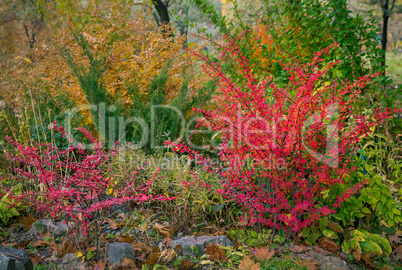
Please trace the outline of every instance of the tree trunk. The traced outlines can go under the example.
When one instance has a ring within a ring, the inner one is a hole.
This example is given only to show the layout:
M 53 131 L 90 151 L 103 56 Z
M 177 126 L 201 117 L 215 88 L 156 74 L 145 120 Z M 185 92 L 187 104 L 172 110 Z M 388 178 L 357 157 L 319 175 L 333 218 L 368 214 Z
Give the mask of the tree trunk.
M 163 0 L 153 0 L 153 2 L 155 6 L 155 8 L 158 13 L 160 19 L 160 23 L 165 24 L 169 23 L 170 21 L 170 20 L 167 7 L 162 1 Z
M 389 16 L 389 0 L 385 0 L 383 6 L 382 5 L 383 13 L 383 27 L 381 43 L 383 52 L 383 59 L 381 63 L 382 66 L 385 66 L 386 49 L 387 41 L 387 32 Z

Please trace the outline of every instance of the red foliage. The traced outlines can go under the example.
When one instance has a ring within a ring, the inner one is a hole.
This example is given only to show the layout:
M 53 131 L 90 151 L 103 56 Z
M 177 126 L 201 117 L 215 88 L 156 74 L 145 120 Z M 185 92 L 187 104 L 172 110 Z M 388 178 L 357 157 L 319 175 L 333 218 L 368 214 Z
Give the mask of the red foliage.
M 31 190 L 26 192 L 19 196 L 13 198 L 30 202 L 38 212 L 42 212 L 56 218 L 61 217 L 65 220 L 71 220 L 76 222 L 76 233 L 80 227 L 85 235 L 86 234 L 91 221 L 100 217 L 101 210 L 110 208 L 115 205 L 120 205 L 129 201 L 139 203 L 157 200 L 172 200 L 162 196 L 156 196 L 148 195 L 148 190 L 154 178 L 150 179 L 144 186 L 136 187 L 131 183 L 120 189 L 116 187 L 112 196 L 106 196 L 105 191 L 112 184 L 111 166 L 107 165 L 118 153 L 116 149 L 106 151 L 102 149 L 102 144 L 95 139 L 84 128 L 78 128 L 94 145 L 93 150 L 84 150 L 82 145 L 71 145 L 65 150 L 57 148 L 54 143 L 31 146 L 26 147 L 8 138 L 9 142 L 15 146 L 17 154 L 8 157 L 22 166 L 10 168 L 14 173 L 13 178 L 31 185 Z M 63 137 L 67 137 L 63 127 L 55 123 L 53 129 L 61 133 Z
M 359 139 L 377 122 L 390 117 L 393 112 L 388 110 L 376 111 L 375 117 L 369 118 L 364 115 L 354 115 L 351 108 L 362 90 L 366 87 L 376 75 L 368 75 L 360 78 L 356 81 L 343 83 L 336 80 L 326 83 L 328 73 L 338 62 L 325 63 L 323 58 L 336 44 L 318 52 L 309 64 L 288 66 L 282 65 L 284 70 L 289 74 L 287 86 L 283 89 L 266 80 L 258 82 L 257 77 L 250 68 L 247 60 L 236 45 L 236 41 L 228 39 L 224 50 L 230 54 L 240 68 L 244 83 L 239 82 L 235 83 L 222 69 L 219 63 L 210 61 L 203 55 L 193 53 L 205 61 L 203 68 L 213 78 L 217 79 L 220 94 L 217 99 L 218 108 L 213 111 L 201 111 L 206 117 L 199 122 L 199 126 L 212 127 L 213 131 L 218 131 L 223 142 L 219 151 L 220 160 L 226 162 L 228 168 L 221 173 L 224 179 L 223 188 L 219 192 L 243 205 L 249 224 L 257 223 L 288 231 L 298 231 L 312 224 L 321 217 L 333 213 L 343 200 L 359 190 L 368 180 L 363 181 L 338 198 L 338 202 L 330 206 L 324 205 L 320 193 L 338 183 L 343 183 L 344 176 L 357 169 L 353 165 L 353 156 L 350 151 L 356 149 Z

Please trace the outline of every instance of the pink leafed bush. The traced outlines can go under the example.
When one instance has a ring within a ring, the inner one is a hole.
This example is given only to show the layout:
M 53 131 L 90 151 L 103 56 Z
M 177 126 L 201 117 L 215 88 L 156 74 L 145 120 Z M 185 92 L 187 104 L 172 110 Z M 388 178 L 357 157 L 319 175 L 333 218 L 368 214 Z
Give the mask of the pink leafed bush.
M 12 176 L 15 180 L 24 182 L 24 186 L 29 187 L 23 194 L 15 197 L 19 200 L 23 200 L 30 203 L 38 212 L 52 217 L 75 222 L 75 233 L 80 229 L 86 235 L 92 221 L 100 219 L 105 211 L 115 205 L 120 205 L 126 202 L 142 203 L 157 200 L 173 200 L 162 196 L 156 196 L 148 195 L 148 190 L 157 173 L 143 186 L 134 186 L 133 182 L 121 188 L 114 187 L 114 192 L 109 196 L 105 195 L 106 189 L 112 185 L 113 173 L 109 164 L 110 160 L 118 154 L 117 149 L 104 150 L 101 143 L 94 139 L 91 134 L 82 128 L 78 128 L 95 146 L 90 150 L 84 150 L 82 145 L 71 145 L 66 149 L 59 149 L 53 142 L 48 144 L 40 144 L 26 147 L 8 138 L 9 142 L 15 147 L 16 154 L 7 156 L 19 167 L 12 167 Z M 63 127 L 55 123 L 53 129 L 64 137 L 68 139 Z

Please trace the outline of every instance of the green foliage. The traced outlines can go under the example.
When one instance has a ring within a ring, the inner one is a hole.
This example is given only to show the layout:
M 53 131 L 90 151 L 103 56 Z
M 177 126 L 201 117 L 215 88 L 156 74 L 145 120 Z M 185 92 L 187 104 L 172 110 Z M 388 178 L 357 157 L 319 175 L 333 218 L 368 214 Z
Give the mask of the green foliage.
M 12 217 L 19 216 L 20 214 L 15 207 L 10 207 L 11 202 L 8 198 L 10 194 L 10 193 L 5 194 L 0 201 L 0 219 L 1 219 L 3 223 L 8 223 L 8 222 Z
M 157 147 L 163 146 L 163 142 L 169 139 L 174 140 L 183 136 L 185 131 L 186 117 L 184 114 L 190 112 L 192 108 L 200 108 L 209 100 L 212 95 L 215 88 L 215 85 L 212 80 L 199 89 L 197 95 L 193 96 L 189 95 L 191 90 L 188 86 L 188 82 L 189 78 L 183 83 L 177 96 L 171 100 L 167 100 L 166 93 L 166 83 L 168 79 L 168 70 L 170 63 L 168 63 L 161 71 L 150 83 L 146 93 L 142 92 L 138 84 L 127 85 L 128 91 L 133 104 L 132 108 L 128 111 L 128 116 L 133 117 L 138 117 L 146 122 L 133 123 L 132 129 L 123 136 L 119 138 L 124 141 L 141 141 L 143 135 L 148 133 L 144 129 L 144 123 L 150 132 L 151 139 L 147 141 L 143 147 L 147 150 L 153 149 Z
M 262 229 L 260 233 L 254 230 L 237 230 L 233 229 L 229 232 L 229 236 L 236 240 L 236 241 L 241 242 L 251 247 L 257 247 L 261 245 L 267 245 L 271 236 L 273 230 L 269 229 Z M 274 242 L 282 243 L 283 242 L 279 235 L 276 235 L 274 239 L 276 240 Z
M 387 239 L 381 235 L 375 234 L 370 233 L 364 230 L 355 229 L 352 233 L 350 238 L 343 241 L 342 247 L 342 251 L 347 254 L 351 254 L 359 261 L 362 254 L 370 256 L 376 256 L 383 255 L 389 256 L 392 251 L 391 245 Z

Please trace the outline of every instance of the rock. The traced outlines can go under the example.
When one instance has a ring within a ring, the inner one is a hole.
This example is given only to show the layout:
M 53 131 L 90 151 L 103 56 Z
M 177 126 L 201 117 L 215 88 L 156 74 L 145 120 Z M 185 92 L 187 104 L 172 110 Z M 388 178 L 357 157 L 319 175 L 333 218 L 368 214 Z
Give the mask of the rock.
M 32 270 L 33 268 L 33 264 L 31 260 L 26 251 L 8 247 L 4 247 L 0 246 L 0 269 L 3 270 Z
M 85 264 L 85 263 L 82 262 L 81 258 L 77 257 L 77 254 L 73 253 L 69 253 L 65 255 L 64 255 L 60 264 L 58 264 L 58 269 L 69 270 L 86 270 L 87 268 Z
M 59 236 L 66 232 L 68 228 L 68 226 L 63 222 L 54 222 L 53 220 L 49 219 L 40 219 L 35 222 L 29 230 L 28 233 L 33 234 L 37 234 L 41 233 L 42 229 L 52 234 Z
M 321 265 L 320 269 L 323 270 L 350 270 L 350 268 L 348 264 L 343 260 L 337 257 L 333 256 L 326 256 L 318 253 L 314 251 L 310 251 L 305 254 Z
M 218 236 L 198 236 L 200 237 L 192 236 L 183 237 L 176 240 L 172 240 L 170 243 L 171 247 L 174 248 L 178 245 L 181 245 L 182 251 L 185 255 L 189 254 L 198 256 L 202 256 L 204 253 L 204 249 L 210 245 L 211 242 L 217 245 L 226 246 L 233 246 L 233 243 L 225 236 L 222 235 Z
M 123 262 L 124 258 L 126 258 L 130 260 L 135 261 L 135 251 L 133 247 L 130 244 L 126 243 L 118 242 L 114 242 L 116 243 L 108 243 L 106 247 L 106 259 L 108 264 L 115 265 L 119 265 Z

